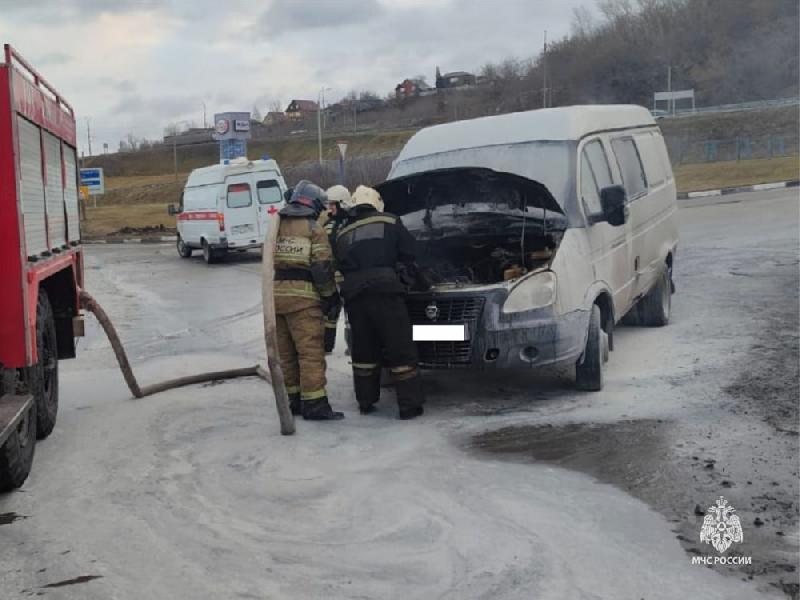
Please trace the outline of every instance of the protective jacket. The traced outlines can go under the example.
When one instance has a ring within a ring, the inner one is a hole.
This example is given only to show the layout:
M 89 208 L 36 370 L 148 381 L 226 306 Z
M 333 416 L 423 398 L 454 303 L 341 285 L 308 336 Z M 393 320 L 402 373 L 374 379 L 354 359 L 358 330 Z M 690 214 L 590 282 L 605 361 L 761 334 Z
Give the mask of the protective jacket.
M 377 211 L 374 207 L 367 205 L 357 205 L 350 213 L 350 218 L 346 224 L 338 230 L 334 249 L 336 257 L 337 269 L 342 273 L 344 280 L 340 287 L 342 295 L 346 300 L 354 298 L 366 291 L 377 293 L 405 293 L 406 288 L 399 279 L 396 270 L 398 264 L 406 264 L 413 269 L 414 261 L 414 239 L 398 217 L 392 214 Z
M 281 221 L 276 243 L 274 259 L 275 267 L 275 284 L 274 291 L 277 314 L 293 312 L 303 308 L 320 305 L 321 299 L 333 296 L 336 292 L 332 252 L 327 234 L 315 219 L 314 211 L 306 207 L 290 204 L 281 210 Z

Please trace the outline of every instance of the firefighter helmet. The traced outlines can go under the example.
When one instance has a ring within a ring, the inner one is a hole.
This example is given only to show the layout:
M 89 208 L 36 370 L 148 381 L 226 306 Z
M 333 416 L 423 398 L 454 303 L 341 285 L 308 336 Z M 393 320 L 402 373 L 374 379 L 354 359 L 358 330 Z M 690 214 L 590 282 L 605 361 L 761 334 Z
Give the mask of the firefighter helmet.
M 375 189 L 360 184 L 352 196 L 354 206 L 363 205 L 369 205 L 382 212 L 384 208 L 384 204 L 379 193 Z
M 326 193 L 323 189 L 307 180 L 302 180 L 294 187 L 290 198 L 287 203 L 290 204 L 297 204 L 312 209 L 318 217 L 325 209 L 325 205 L 328 201 Z

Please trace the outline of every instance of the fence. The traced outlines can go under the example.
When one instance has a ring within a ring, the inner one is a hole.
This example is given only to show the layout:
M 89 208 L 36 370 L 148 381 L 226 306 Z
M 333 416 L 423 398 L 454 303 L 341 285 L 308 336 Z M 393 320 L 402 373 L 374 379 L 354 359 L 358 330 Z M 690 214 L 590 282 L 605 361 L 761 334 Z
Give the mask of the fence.
M 798 155 L 798 135 L 765 135 L 752 137 L 738 137 L 730 139 L 710 139 L 695 141 L 690 141 L 685 138 L 667 136 L 665 139 L 673 164 L 760 159 L 764 159 Z

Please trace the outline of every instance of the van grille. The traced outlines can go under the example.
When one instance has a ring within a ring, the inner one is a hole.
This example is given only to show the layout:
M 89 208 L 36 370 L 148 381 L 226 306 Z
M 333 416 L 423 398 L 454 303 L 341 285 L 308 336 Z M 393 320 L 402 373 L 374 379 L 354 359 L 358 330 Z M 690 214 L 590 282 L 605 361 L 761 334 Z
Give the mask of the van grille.
M 459 324 L 467 324 L 471 333 L 470 340 L 461 342 L 444 341 L 430 342 L 417 342 L 417 347 L 420 363 L 423 367 L 434 368 L 441 368 L 470 365 L 472 349 L 472 343 L 476 330 L 476 325 L 481 315 L 485 299 L 481 297 L 418 297 L 412 296 L 407 299 L 407 303 L 412 324 L 452 323 Z M 435 320 L 430 319 L 426 314 L 427 307 L 435 302 L 439 312 Z

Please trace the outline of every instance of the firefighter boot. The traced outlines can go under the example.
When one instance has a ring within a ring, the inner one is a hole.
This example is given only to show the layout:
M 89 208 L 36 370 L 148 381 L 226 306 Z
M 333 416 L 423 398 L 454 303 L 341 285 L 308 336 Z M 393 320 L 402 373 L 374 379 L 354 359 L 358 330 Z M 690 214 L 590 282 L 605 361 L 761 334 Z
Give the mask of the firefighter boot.
M 305 420 L 313 420 L 317 421 L 330 420 L 340 420 L 344 418 L 344 413 L 334 411 L 329 403 L 327 396 L 310 400 L 302 400 L 302 415 Z
M 356 398 L 359 405 L 359 410 L 362 415 L 369 414 L 375 410 L 374 404 L 378 402 L 380 393 L 380 386 L 381 370 L 379 366 L 369 367 L 359 367 L 353 366 L 354 386 Z
M 299 392 L 288 394 L 289 403 L 291 412 L 293 415 L 298 416 L 302 414 L 302 406 Z
M 395 385 L 399 412 L 399 418 L 402 420 L 410 420 L 422 415 L 424 411 L 423 406 L 425 399 L 424 392 L 421 380 L 416 373 L 414 376 L 397 380 Z

